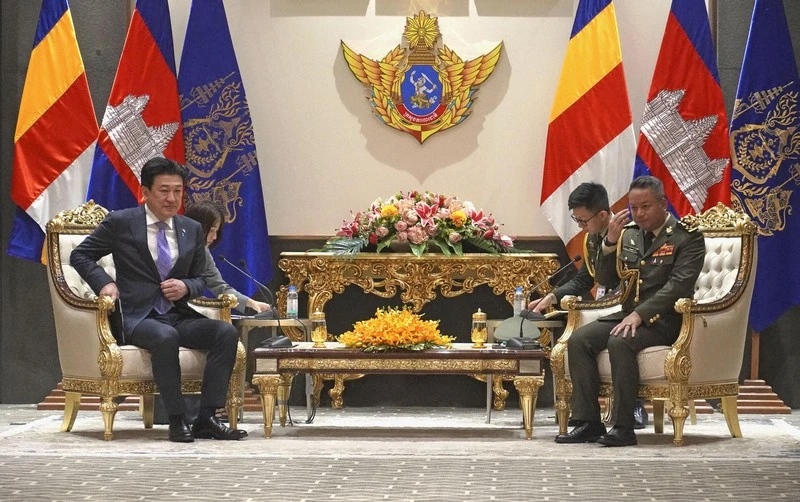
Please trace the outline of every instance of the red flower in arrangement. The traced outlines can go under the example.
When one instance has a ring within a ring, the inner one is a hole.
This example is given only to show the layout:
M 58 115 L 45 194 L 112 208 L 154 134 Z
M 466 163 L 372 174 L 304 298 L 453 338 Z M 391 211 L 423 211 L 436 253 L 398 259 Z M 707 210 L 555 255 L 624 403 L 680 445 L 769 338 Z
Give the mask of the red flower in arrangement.
M 465 242 L 479 250 L 491 253 L 506 253 L 515 251 L 512 238 L 500 232 L 500 227 L 491 214 L 487 215 L 481 210 L 476 210 L 471 201 L 460 201 L 457 197 L 427 192 L 398 192 L 386 200 L 378 199 L 373 202 L 367 212 L 356 212 L 351 220 L 345 220 L 335 236 L 327 242 L 324 249 L 339 254 L 353 254 L 359 252 L 369 245 L 375 245 L 378 253 L 395 241 L 409 244 L 413 253 L 418 256 L 428 251 L 431 245 L 435 245 L 446 255 L 463 255 L 463 246 Z

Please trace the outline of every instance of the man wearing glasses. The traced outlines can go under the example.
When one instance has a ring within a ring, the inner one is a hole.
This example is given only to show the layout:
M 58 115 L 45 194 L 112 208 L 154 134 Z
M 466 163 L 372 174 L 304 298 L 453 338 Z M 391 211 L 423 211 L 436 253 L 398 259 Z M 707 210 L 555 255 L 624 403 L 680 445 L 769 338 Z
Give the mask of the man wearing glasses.
M 577 274 L 565 284 L 558 287 L 543 297 L 529 302 L 528 309 L 541 313 L 553 304 L 558 305 L 563 297 L 569 295 L 581 296 L 585 298 L 591 295 L 591 290 L 595 285 L 595 266 L 602 249 L 602 243 L 608 231 L 609 223 L 612 217 L 607 191 L 603 185 L 593 182 L 584 182 L 569 194 L 568 208 L 571 212 L 571 217 L 578 225 L 580 229 L 585 231 L 583 257 L 583 265 Z M 634 410 L 634 429 L 644 429 L 648 423 L 648 415 L 641 400 L 637 400 Z M 607 291 L 617 287 L 620 279 L 616 278 L 616 282 L 612 284 L 596 284 L 596 298 L 602 297 Z M 570 420 L 570 426 L 576 425 Z

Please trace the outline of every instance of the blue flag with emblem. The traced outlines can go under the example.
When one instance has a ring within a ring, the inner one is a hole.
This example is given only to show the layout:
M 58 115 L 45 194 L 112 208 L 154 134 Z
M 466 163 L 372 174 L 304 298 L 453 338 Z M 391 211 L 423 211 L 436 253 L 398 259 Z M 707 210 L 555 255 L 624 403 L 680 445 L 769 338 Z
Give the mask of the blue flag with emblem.
M 225 221 L 221 240 L 214 249 L 214 254 L 222 255 L 235 262 L 244 259 L 253 277 L 262 282 L 270 281 L 273 273 L 263 195 L 252 122 L 222 0 L 193 0 L 179 69 L 178 82 L 188 175 L 186 206 L 202 201 L 213 201 L 224 211 Z M 217 261 L 225 281 L 241 292 L 251 296 L 257 290 L 256 285 L 224 263 Z
M 732 188 L 732 206 L 749 214 L 758 227 L 758 263 L 750 315 L 751 327 L 758 332 L 767 327 L 789 308 L 800 303 L 800 256 L 796 251 L 800 246 L 800 140 L 800 83 L 782 0 L 756 0 L 731 122 Z

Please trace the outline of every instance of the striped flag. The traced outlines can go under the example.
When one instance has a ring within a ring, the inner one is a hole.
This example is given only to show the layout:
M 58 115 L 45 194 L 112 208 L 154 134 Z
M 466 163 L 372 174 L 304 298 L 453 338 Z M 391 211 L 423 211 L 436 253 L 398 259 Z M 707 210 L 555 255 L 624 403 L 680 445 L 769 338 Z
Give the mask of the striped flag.
M 111 210 L 137 206 L 141 198 L 140 175 L 143 164 L 153 157 L 165 157 L 184 164 L 184 152 L 170 15 L 166 0 L 138 0 L 131 21 L 97 142 L 87 197 Z
M 83 202 L 91 166 L 91 159 L 98 130 L 95 114 L 67 0 L 43 0 L 23 91 L 14 139 L 14 156 L 11 186 L 11 198 L 18 207 L 13 224 L 8 246 L 9 255 L 36 261 L 41 261 L 45 226 L 48 220 L 62 210 L 74 208 Z
M 187 182 L 187 205 L 202 201 L 212 201 L 222 208 L 225 215 L 225 225 L 221 240 L 213 251 L 236 260 L 244 260 L 252 274 L 261 282 L 269 282 L 273 274 L 264 201 L 253 127 L 244 87 L 233 45 L 222 0 L 192 1 L 179 74 L 179 86 L 181 97 L 181 113 L 186 141 L 186 155 L 189 178 Z M 225 269 L 229 265 L 221 264 L 222 273 L 233 287 L 251 297 L 256 290 L 255 284 L 235 271 Z
M 582 236 L 578 227 L 569 217 L 567 202 L 569 194 L 581 183 L 591 181 L 599 182 L 605 186 L 612 204 L 626 197 L 631 177 L 635 143 L 630 106 L 627 93 L 614 5 L 611 0 L 581 0 L 578 6 L 549 123 L 543 175 L 541 202 L 542 210 L 570 252 L 581 251 Z
M 796 250 L 800 248 L 800 216 L 794 208 L 800 206 L 800 99 L 800 80 L 782 0 L 756 0 L 741 72 L 731 124 L 730 149 L 733 161 L 732 178 L 732 206 L 749 214 L 758 229 L 758 263 L 749 321 L 756 332 L 762 331 L 793 306 L 800 304 L 800 259 Z
M 705 2 L 696 0 L 673 0 L 642 120 L 633 176 L 652 175 L 662 180 L 670 206 L 678 216 L 699 212 L 714 206 L 719 202 L 730 206 L 730 163 L 727 121 Z

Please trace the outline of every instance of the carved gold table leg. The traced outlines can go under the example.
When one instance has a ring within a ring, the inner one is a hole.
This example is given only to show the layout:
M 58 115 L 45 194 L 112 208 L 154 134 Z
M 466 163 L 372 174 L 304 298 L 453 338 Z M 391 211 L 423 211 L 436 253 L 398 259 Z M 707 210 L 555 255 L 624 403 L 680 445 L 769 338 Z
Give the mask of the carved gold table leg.
M 80 405 L 81 393 L 67 391 L 65 394 L 65 406 L 63 420 L 61 428 L 61 432 L 70 432 L 74 424 Z
M 313 406 L 319 407 L 320 401 L 321 392 L 324 383 L 322 375 L 315 374 L 313 377 L 312 402 Z
M 329 391 L 329 395 L 331 398 L 331 407 L 334 409 L 339 409 L 343 408 L 343 400 L 342 396 L 344 389 L 344 379 L 343 375 L 337 374 L 334 378 L 334 384 L 333 388 Z
M 503 380 L 509 378 L 501 376 L 496 376 L 498 377 L 493 379 L 493 385 L 494 397 L 493 406 L 495 410 L 500 411 L 505 410 L 506 406 L 506 400 L 508 396 L 509 392 L 503 387 Z
M 281 382 L 281 375 L 254 375 L 252 382 L 259 390 L 262 404 L 264 423 L 264 433 L 266 438 L 270 438 L 272 433 L 273 420 L 278 387 Z
M 526 439 L 532 439 L 533 418 L 539 389 L 544 384 L 544 376 L 521 376 L 515 377 L 513 383 L 519 394 L 520 398 L 520 404 L 523 414 L 523 421 Z
M 282 374 L 281 377 L 280 383 L 277 390 L 277 399 L 279 416 L 280 426 L 283 427 L 286 425 L 289 395 L 294 376 L 294 374 Z

